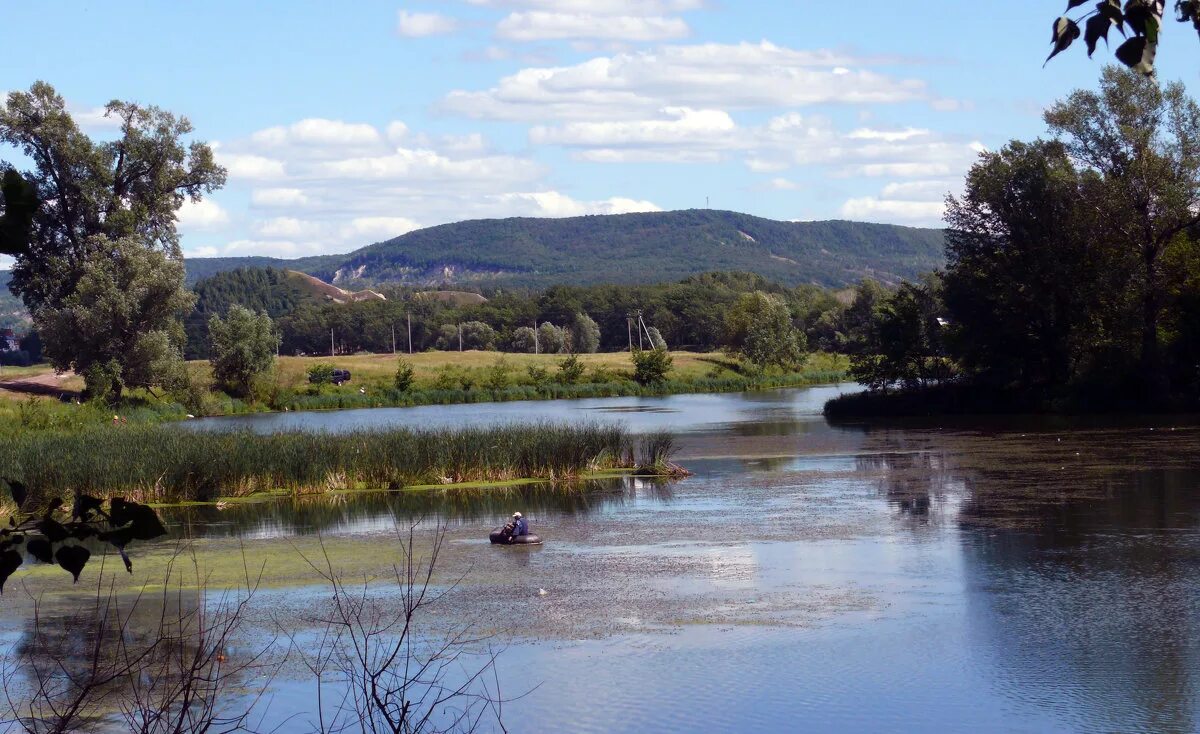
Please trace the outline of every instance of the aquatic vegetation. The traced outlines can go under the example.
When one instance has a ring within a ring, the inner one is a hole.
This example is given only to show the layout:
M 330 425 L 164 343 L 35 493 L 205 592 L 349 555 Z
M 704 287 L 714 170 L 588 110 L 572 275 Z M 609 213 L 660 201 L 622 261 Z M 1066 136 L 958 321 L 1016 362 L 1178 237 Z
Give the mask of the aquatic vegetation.
M 18 433 L 0 444 L 0 467 L 5 475 L 21 482 L 42 500 L 81 493 L 102 497 L 118 495 L 145 501 L 209 500 L 224 496 L 241 496 L 267 491 L 306 493 L 341 489 L 380 488 L 537 478 L 550 479 L 575 477 L 588 472 L 621 467 L 630 441 L 623 427 L 608 425 L 542 424 L 438 430 L 389 429 L 336 435 L 308 432 L 262 435 L 246 432 L 195 432 L 169 426 L 141 425 L 110 425 Z

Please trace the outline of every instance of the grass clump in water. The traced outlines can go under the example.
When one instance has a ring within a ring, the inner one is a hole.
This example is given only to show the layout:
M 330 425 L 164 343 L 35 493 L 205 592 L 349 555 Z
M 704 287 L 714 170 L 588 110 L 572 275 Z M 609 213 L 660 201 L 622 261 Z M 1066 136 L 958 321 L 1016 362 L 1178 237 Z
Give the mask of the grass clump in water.
M 394 429 L 338 434 L 304 432 L 263 435 L 246 432 L 196 432 L 168 426 L 142 425 L 96 426 L 67 431 L 44 431 L 16 434 L 0 444 L 0 474 L 22 482 L 43 499 L 72 496 L 76 492 L 100 496 L 119 495 L 143 501 L 207 501 L 222 496 L 242 496 L 269 491 L 312 493 L 338 489 L 393 488 L 416 485 L 511 481 L 524 478 L 559 479 L 622 466 L 631 441 L 622 426 L 545 424 L 437 430 Z

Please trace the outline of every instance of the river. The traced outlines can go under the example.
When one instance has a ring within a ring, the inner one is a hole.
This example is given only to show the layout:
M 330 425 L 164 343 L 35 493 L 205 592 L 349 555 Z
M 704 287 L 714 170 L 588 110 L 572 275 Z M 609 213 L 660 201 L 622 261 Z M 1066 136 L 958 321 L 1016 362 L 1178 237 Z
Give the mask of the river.
M 1188 732 L 1200 730 L 1200 431 L 1190 419 L 927 421 L 874 426 L 829 424 L 819 413 L 825 400 L 843 388 L 827 387 L 737 395 L 685 396 L 264 415 L 191 422 L 190 429 L 339 430 L 384 425 L 439 426 L 533 420 L 623 421 L 637 432 L 667 428 L 678 435 L 679 461 L 696 475 L 667 485 L 625 478 L 568 488 L 546 487 L 362 495 L 175 510 L 166 514 L 173 534 L 215 553 L 243 547 L 255 558 L 279 547 L 310 548 L 314 538 L 335 551 L 395 557 L 395 526 L 446 524 L 445 565 L 463 576 L 445 618 L 471 620 L 494 636 L 503 691 L 521 696 L 503 707 L 508 730 L 603 732 L 780 731 L 1115 731 Z M 313 685 L 296 666 L 286 666 L 271 682 L 267 723 L 307 721 L 312 709 Z M 304 617 L 323 605 L 322 589 L 302 570 L 261 592 L 275 619 Z M 525 512 L 547 545 L 531 550 L 488 546 L 485 534 L 516 508 Z

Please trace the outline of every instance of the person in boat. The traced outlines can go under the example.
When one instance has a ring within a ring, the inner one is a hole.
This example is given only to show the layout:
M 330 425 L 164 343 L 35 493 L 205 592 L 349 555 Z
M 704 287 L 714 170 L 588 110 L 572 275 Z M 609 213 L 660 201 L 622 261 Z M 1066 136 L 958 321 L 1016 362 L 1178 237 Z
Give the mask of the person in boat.
M 525 536 L 529 534 L 528 524 L 526 520 L 520 512 L 515 512 L 513 515 L 513 521 L 514 525 L 513 536 L 516 537 Z

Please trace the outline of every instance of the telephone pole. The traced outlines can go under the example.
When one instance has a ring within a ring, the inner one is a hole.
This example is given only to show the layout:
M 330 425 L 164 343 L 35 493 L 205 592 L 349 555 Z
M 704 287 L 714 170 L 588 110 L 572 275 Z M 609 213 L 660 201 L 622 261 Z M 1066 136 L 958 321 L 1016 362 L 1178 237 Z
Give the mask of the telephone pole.
M 535 355 L 540 353 L 540 348 L 538 334 L 538 326 L 535 318 L 533 325 L 533 329 L 535 345 Z
M 463 342 L 462 327 L 461 322 L 458 327 L 458 334 L 459 348 L 460 354 L 463 350 Z
M 629 351 L 631 354 L 633 350 L 632 345 L 632 317 L 627 313 L 626 319 L 627 321 L 627 332 L 629 347 Z
M 412 349 L 412 332 L 411 317 L 411 313 L 406 313 L 407 321 L 408 348 L 408 352 L 411 356 L 413 350 Z
M 397 352 L 396 345 L 396 341 L 395 326 L 393 322 L 391 329 L 391 335 L 393 356 L 395 356 Z
M 336 356 L 336 351 L 334 337 L 334 329 L 331 329 L 331 357 Z
M 639 350 L 644 349 L 643 338 L 643 333 L 640 327 L 639 330 Z M 642 318 L 642 310 L 638 309 L 636 312 L 637 316 L 637 320 L 639 324 L 639 328 L 643 323 Z

